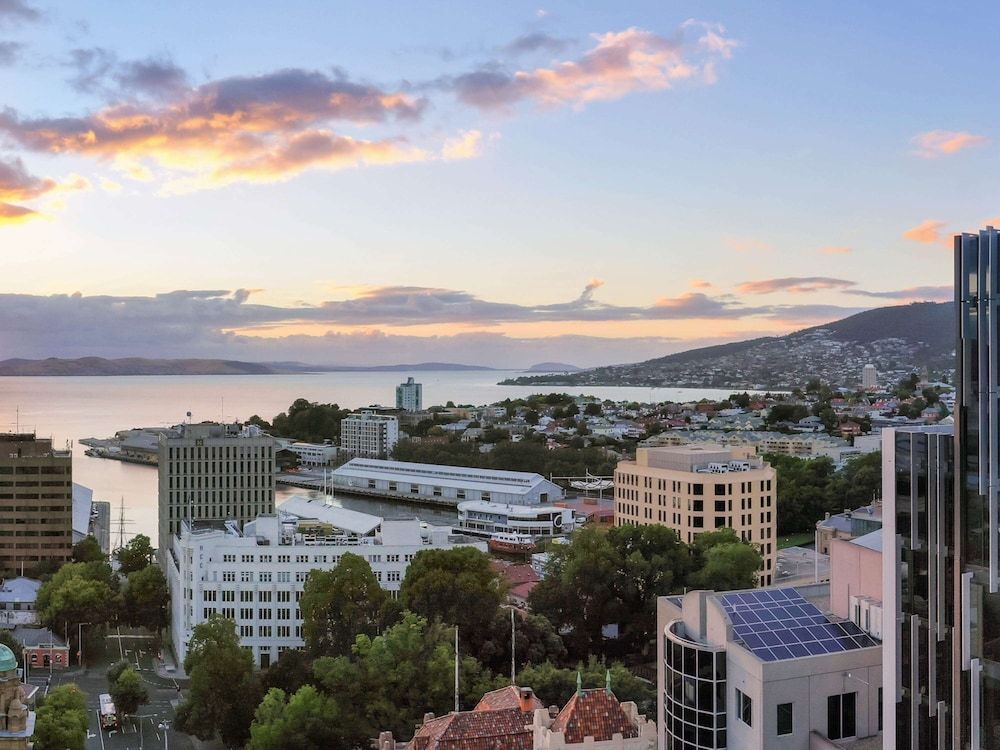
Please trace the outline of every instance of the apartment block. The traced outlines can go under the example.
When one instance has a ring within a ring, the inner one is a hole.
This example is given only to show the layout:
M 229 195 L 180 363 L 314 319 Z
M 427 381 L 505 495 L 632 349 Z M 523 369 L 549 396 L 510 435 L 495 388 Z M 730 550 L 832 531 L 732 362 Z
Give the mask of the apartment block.
M 776 548 L 776 472 L 770 465 L 754 455 L 752 449 L 731 448 L 712 444 L 694 444 L 685 446 L 638 448 L 636 461 L 620 461 L 615 472 L 616 525 L 664 525 L 677 531 L 682 541 L 691 543 L 699 533 L 730 527 L 744 540 L 757 545 L 763 558 L 763 567 L 758 578 L 760 586 L 770 585 L 774 580 Z
M 397 416 L 377 412 L 373 410 L 363 410 L 345 417 L 341 422 L 341 449 L 357 457 L 368 458 L 385 459 L 390 456 L 399 439 L 399 421 Z
M 421 412 L 423 407 L 422 396 L 422 384 L 415 382 L 413 377 L 408 377 L 406 382 L 401 384 L 396 387 L 396 408 L 408 412 Z
M 26 571 L 47 563 L 62 563 L 71 559 L 73 539 L 73 510 L 72 459 L 70 451 L 53 449 L 51 439 L 38 439 L 34 433 L 0 434 L 0 578 L 10 577 L 20 572 L 22 565 Z
M 234 424 L 201 423 L 181 425 L 179 437 L 160 436 L 158 466 L 159 476 L 159 523 L 158 546 L 161 566 L 171 548 L 171 539 L 179 534 L 182 520 L 219 521 L 233 520 L 240 524 L 253 520 L 260 514 L 274 513 L 275 465 L 276 441 L 253 427 Z

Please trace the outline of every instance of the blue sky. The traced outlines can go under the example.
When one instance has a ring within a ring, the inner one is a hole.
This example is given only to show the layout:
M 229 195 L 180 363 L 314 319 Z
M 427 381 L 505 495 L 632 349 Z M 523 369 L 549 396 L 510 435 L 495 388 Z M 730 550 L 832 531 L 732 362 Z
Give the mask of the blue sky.
M 362 364 L 422 358 L 518 365 L 557 358 L 583 365 L 637 359 L 702 344 L 813 325 L 877 305 L 949 297 L 951 233 L 973 230 L 1000 213 L 993 180 L 999 136 L 991 90 L 999 64 L 978 31 L 996 26 L 1000 10 L 987 4 L 649 3 L 147 3 L 0 1 L 0 127 L 0 350 L 12 356 L 221 356 Z M 139 320 L 146 337 L 118 333 Z M 23 320 L 27 308 L 46 324 Z

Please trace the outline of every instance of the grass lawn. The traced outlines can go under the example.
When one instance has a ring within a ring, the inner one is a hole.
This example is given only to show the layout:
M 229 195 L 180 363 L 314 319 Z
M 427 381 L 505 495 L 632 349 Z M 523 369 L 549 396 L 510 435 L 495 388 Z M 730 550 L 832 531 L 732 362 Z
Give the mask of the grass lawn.
M 812 545 L 815 541 L 815 535 L 810 532 L 803 532 L 784 536 L 778 538 L 777 543 L 777 549 L 782 549 L 795 546 L 805 546 Z

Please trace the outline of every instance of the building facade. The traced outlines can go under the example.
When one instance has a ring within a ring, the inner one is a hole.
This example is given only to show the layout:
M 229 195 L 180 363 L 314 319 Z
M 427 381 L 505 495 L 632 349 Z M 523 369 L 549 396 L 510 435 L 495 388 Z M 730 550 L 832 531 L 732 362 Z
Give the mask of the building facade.
M 38 439 L 34 433 L 0 434 L 0 578 L 19 574 L 23 568 L 27 571 L 41 564 L 66 562 L 71 558 L 73 539 L 72 457 L 70 450 L 54 450 L 51 439 Z
M 357 457 L 384 459 L 389 458 L 399 439 L 399 421 L 397 416 L 366 410 L 345 417 L 341 422 L 341 449 Z
M 276 440 L 254 428 L 231 424 L 182 424 L 179 437 L 161 437 L 159 447 L 158 549 L 162 566 L 166 568 L 166 557 L 171 548 L 171 539 L 179 534 L 182 520 L 217 521 L 233 520 L 242 524 L 260 515 L 274 512 L 275 466 Z
M 773 468 L 750 451 L 709 444 L 693 444 L 684 446 L 653 448 L 638 448 L 636 461 L 620 461 L 615 472 L 616 525 L 664 525 L 677 531 L 682 541 L 690 544 L 698 534 L 722 528 L 732 528 L 740 538 L 757 546 L 763 559 L 763 566 L 757 578 L 761 586 L 773 583 L 776 548 L 776 476 Z
M 876 390 L 878 387 L 878 379 L 876 367 L 872 364 L 866 364 L 862 370 L 862 388 L 865 390 Z
M 235 522 L 195 522 L 193 528 L 183 521 L 180 537 L 173 538 L 173 554 L 168 557 L 167 578 L 171 594 L 171 635 L 177 659 L 184 660 L 193 627 L 216 614 L 235 620 L 242 645 L 253 652 L 255 664 L 264 669 L 276 661 L 283 650 L 304 648 L 303 623 L 299 602 L 310 570 L 334 568 L 346 552 L 364 556 L 382 587 L 395 597 L 414 555 L 425 549 L 445 549 L 471 545 L 485 551 L 486 543 L 455 534 L 449 527 L 422 527 L 418 519 L 384 519 L 296 496 L 283 503 L 276 514 L 263 515 L 240 528 Z
M 835 742 L 875 736 L 880 732 L 881 646 L 852 623 L 825 614 L 815 602 L 828 602 L 828 588 L 818 585 L 720 593 L 697 590 L 682 596 L 660 597 L 657 608 L 657 725 L 661 750 L 715 750 L 727 747 L 742 750 L 810 750 L 815 747 L 841 747 L 814 744 L 814 734 Z
M 408 377 L 406 382 L 401 384 L 396 387 L 396 408 L 408 412 L 421 412 L 423 407 L 422 396 L 422 384 L 415 382 L 413 377 Z
M 962 646 L 955 611 L 957 567 L 953 543 L 955 507 L 954 435 L 950 426 L 919 427 L 883 430 L 883 478 L 884 526 L 883 586 L 886 605 L 897 616 L 884 622 L 885 659 L 884 663 L 887 715 L 885 736 L 889 746 L 904 748 L 957 748 L 954 722 L 956 718 L 953 677 L 956 661 Z

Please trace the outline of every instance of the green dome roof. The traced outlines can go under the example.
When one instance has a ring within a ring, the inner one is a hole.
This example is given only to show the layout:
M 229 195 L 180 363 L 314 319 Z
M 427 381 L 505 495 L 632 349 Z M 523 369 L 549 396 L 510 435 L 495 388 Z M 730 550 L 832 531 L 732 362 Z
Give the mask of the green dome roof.
M 5 672 L 15 670 L 17 667 L 17 660 L 10 648 L 3 644 L 0 644 L 0 672 Z

